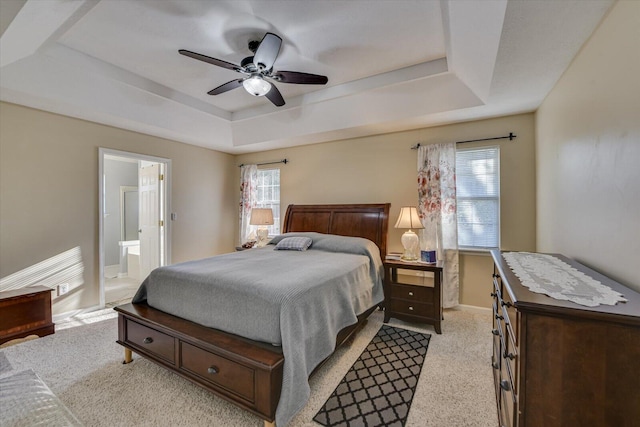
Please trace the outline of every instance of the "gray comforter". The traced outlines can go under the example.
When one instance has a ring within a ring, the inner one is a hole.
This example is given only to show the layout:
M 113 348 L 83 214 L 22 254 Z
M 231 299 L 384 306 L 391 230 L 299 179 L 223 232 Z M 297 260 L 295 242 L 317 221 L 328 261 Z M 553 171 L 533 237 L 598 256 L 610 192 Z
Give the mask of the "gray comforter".
M 143 283 L 133 299 L 134 304 L 145 302 L 150 306 L 197 323 L 256 340 L 281 345 L 285 359 L 281 397 L 276 414 L 276 425 L 285 426 L 304 405 L 310 394 L 308 376 L 318 364 L 334 351 L 336 334 L 343 328 L 357 322 L 356 316 L 384 300 L 382 286 L 383 270 L 378 248 L 374 243 L 366 239 L 313 233 L 289 233 L 275 238 L 268 246 L 160 268 L 153 271 Z M 273 250 L 276 242 L 291 235 L 312 237 L 312 245 L 306 252 Z

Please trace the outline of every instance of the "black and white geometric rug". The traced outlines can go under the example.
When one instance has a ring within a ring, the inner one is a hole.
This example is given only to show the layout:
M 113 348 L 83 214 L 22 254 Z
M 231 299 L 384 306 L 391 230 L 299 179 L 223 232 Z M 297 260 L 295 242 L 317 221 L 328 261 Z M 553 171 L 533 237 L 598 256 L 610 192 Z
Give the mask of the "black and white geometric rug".
M 313 419 L 326 427 L 387 426 L 403 427 L 406 421 L 430 340 L 431 335 L 383 325 L 379 331 L 341 381 L 324 405 Z

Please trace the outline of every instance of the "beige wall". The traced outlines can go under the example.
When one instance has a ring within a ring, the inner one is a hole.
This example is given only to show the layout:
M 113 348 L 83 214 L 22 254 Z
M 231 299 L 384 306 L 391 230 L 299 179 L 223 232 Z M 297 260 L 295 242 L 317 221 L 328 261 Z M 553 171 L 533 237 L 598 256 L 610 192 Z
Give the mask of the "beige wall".
M 236 163 L 266 162 L 287 158 L 291 163 L 279 166 L 281 170 L 281 204 L 283 211 L 288 204 L 353 203 L 391 203 L 390 222 L 388 241 L 390 251 L 401 251 L 400 237 L 403 231 L 392 228 L 402 206 L 417 204 L 417 152 L 409 148 L 416 143 L 438 143 L 505 135 L 512 131 L 518 136 L 512 143 L 507 140 L 466 144 L 465 147 L 498 144 L 501 148 L 501 232 L 502 248 L 512 250 L 535 250 L 535 193 L 534 114 L 524 114 L 513 116 L 374 136 L 237 156 Z M 461 304 L 490 307 L 490 276 L 492 269 L 490 256 L 474 254 L 461 256 Z
M 565 253 L 640 291 L 636 263 L 640 251 L 640 155 L 640 2 L 619 0 L 535 114 L 526 114 L 236 156 L 0 102 L 0 278 L 75 247 L 82 249 L 85 286 L 55 301 L 54 312 L 59 313 L 98 304 L 98 146 L 173 159 L 172 211 L 178 213 L 178 220 L 172 223 L 173 263 L 231 251 L 237 238 L 237 184 L 240 176 L 236 164 L 277 160 L 286 157 L 292 162 L 281 166 L 282 208 L 292 203 L 392 203 L 390 223 L 394 223 L 401 206 L 416 204 L 416 151 L 408 149 L 416 143 L 436 143 L 514 133 L 519 136 L 514 142 L 500 141 L 501 153 L 501 247 L 506 250 L 534 250 Z M 461 303 L 489 307 L 491 260 L 487 255 L 463 253 L 460 262 Z M 401 230 L 389 229 L 389 250 L 400 251 Z M 466 146 L 493 144 L 475 143 Z
M 538 250 L 544 252 L 558 252 L 574 258 L 619 281 L 640 291 L 638 268 L 640 254 L 640 1 L 618 1 L 539 108 L 536 118 L 537 148 L 537 202 L 538 215 L 537 232 Z
M 72 248 L 80 247 L 84 266 L 84 285 L 54 301 L 54 314 L 94 306 L 99 303 L 98 188 L 98 148 L 103 147 L 172 159 L 172 212 L 178 213 L 178 219 L 172 223 L 172 262 L 178 262 L 212 255 L 233 250 L 237 218 L 236 169 L 233 156 L 206 149 L 6 103 L 0 103 L 0 278 L 21 270 Z

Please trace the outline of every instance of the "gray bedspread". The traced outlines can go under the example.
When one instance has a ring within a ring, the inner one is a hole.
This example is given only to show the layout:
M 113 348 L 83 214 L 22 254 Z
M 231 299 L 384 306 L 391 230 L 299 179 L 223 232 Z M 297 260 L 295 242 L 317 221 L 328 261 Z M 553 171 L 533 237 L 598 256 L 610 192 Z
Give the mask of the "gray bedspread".
M 267 247 L 232 253 L 155 269 L 145 280 L 133 300 L 197 323 L 255 340 L 281 345 L 285 359 L 281 397 L 276 414 L 276 425 L 285 426 L 307 401 L 310 394 L 308 376 L 318 364 L 334 351 L 336 334 L 343 328 L 356 323 L 357 315 L 383 301 L 383 270 L 378 248 L 374 243 L 366 239 L 313 233 L 289 233 L 276 237 Z M 275 244 L 283 238 L 294 235 L 312 237 L 313 243 L 307 251 L 286 251 L 274 250 Z

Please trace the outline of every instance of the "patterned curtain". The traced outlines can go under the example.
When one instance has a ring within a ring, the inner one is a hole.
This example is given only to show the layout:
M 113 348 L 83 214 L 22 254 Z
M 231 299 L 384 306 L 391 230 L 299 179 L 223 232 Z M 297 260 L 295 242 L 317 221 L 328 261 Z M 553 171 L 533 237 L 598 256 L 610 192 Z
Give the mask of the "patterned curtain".
M 456 202 L 455 156 L 456 152 L 455 143 L 443 144 L 420 145 L 418 155 L 418 209 L 419 215 L 425 228 L 421 232 L 421 249 L 436 250 L 438 259 L 444 261 L 443 300 L 443 308 L 453 307 L 459 304 L 459 271 Z
M 252 208 L 256 206 L 256 191 L 258 176 L 257 170 L 257 165 L 253 164 L 241 166 L 241 171 L 240 190 L 241 194 L 239 210 L 239 241 L 240 245 L 247 242 L 249 235 L 251 232 L 250 221 Z

